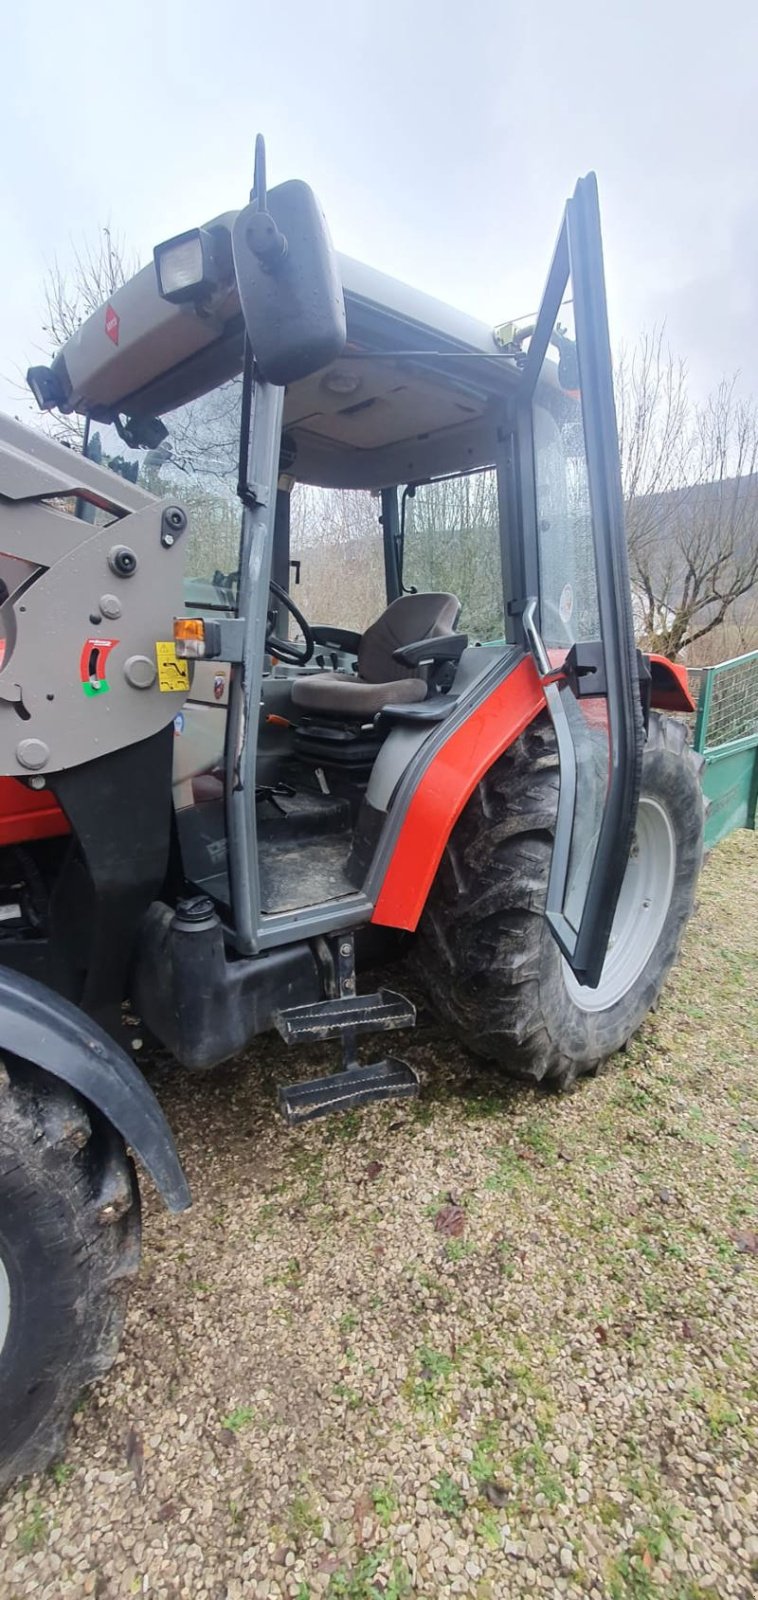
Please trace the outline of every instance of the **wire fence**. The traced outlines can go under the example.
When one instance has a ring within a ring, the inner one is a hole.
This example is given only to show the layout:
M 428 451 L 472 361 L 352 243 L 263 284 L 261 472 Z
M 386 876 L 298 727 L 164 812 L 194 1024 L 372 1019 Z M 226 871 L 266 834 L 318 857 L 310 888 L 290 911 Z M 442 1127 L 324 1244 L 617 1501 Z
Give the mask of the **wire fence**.
M 690 690 L 698 706 L 694 743 L 699 751 L 713 750 L 740 740 L 758 736 L 758 651 L 713 667 L 691 670 L 688 674 Z

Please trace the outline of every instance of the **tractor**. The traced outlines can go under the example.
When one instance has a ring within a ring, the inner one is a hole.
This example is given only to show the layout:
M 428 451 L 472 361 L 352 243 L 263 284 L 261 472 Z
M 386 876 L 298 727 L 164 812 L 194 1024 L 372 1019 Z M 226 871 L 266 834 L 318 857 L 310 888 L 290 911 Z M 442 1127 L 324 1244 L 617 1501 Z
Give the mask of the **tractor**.
M 632 624 L 596 181 L 585 177 L 568 201 L 538 314 L 494 329 L 335 251 L 313 190 L 297 179 L 267 189 L 263 141 L 257 142 L 250 201 L 155 247 L 154 260 L 114 293 L 28 382 L 41 409 L 81 421 L 84 450 L 6 417 L 0 429 L 0 1483 L 44 1466 L 60 1451 L 79 1392 L 114 1360 L 141 1241 L 136 1157 L 173 1211 L 191 1202 L 171 1133 L 134 1051 L 128 1018 L 189 1072 L 209 1072 L 273 1029 L 289 1044 L 335 1040 L 341 1054 L 335 1072 L 280 1086 L 279 1105 L 288 1124 L 420 1091 L 413 1065 L 385 1052 L 384 1035 L 415 1024 L 402 973 L 466 1048 L 508 1074 L 564 1090 L 622 1048 L 657 1001 L 691 913 L 702 852 L 703 801 L 683 714 L 693 710 L 682 667 L 636 650 Z M 308 514 L 337 506 L 366 520 L 382 593 L 372 615 L 351 599 L 369 547 L 343 540 L 320 617 L 297 600 L 319 548 L 306 538 Z M 397 973 L 398 987 L 366 992 L 363 972 Z

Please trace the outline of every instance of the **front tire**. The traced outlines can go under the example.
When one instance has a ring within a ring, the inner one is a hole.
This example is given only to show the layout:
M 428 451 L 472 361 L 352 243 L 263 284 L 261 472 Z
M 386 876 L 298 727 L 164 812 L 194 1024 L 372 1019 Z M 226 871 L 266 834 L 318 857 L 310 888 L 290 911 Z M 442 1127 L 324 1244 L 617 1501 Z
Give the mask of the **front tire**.
M 139 1265 L 140 1231 L 139 1195 L 134 1169 L 119 1135 L 69 1089 L 41 1070 L 12 1058 L 0 1066 L 0 1488 L 18 1476 L 44 1468 L 62 1449 L 73 1408 L 84 1386 L 109 1369 L 118 1348 L 129 1284 Z
M 452 835 L 422 918 L 416 945 L 416 968 L 438 1014 L 454 1028 L 469 1049 L 499 1064 L 510 1075 L 566 1089 L 578 1076 L 592 1072 L 629 1040 L 656 1002 L 675 959 L 692 909 L 703 848 L 703 805 L 699 774 L 702 760 L 691 751 L 683 724 L 652 712 L 644 754 L 638 825 L 600 984 L 595 991 L 579 986 L 543 920 L 558 798 L 559 766 L 550 719 L 540 717 L 491 769 L 471 798 Z

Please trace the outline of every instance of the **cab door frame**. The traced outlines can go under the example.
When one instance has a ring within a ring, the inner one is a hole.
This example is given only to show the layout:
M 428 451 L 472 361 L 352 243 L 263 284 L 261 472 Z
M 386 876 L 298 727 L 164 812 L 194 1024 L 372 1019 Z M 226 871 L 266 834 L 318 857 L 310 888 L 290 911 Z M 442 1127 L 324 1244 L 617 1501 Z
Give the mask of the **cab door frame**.
M 526 355 L 515 410 L 515 472 L 518 484 L 521 598 L 514 605 L 541 676 L 557 740 L 560 764 L 560 792 L 545 916 L 557 943 L 580 983 L 597 987 L 610 938 L 613 918 L 634 837 L 640 784 L 644 731 L 631 603 L 596 178 L 592 173 L 580 181 L 566 207 L 541 306 Z M 578 928 L 565 914 L 573 830 L 579 797 L 570 701 L 578 686 L 549 672 L 539 627 L 540 576 L 533 415 L 533 402 L 543 364 L 569 280 L 573 287 L 575 325 L 601 636 L 602 670 L 599 692 L 607 706 L 609 745 L 608 784 L 604 808 Z M 524 627 L 524 613 L 532 609 L 537 627 Z

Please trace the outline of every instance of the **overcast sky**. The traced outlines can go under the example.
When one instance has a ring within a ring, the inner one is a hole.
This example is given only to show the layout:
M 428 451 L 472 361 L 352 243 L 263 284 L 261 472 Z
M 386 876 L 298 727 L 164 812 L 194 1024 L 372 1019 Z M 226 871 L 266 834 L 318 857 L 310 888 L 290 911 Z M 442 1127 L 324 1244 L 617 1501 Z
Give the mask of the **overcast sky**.
M 754 0 L 607 0 L 525 0 L 278 0 L 128 0 L 118 5 L 36 0 L 4 15 L 0 193 L 0 404 L 20 415 L 24 405 L 12 383 L 43 352 L 41 285 L 46 266 L 110 221 L 144 262 L 158 241 L 247 200 L 255 131 L 266 134 L 270 182 L 296 176 L 309 180 L 324 204 L 337 247 L 493 322 L 533 310 L 539 299 L 564 200 L 578 175 L 594 167 L 599 177 L 612 334 L 616 344 L 663 320 L 675 352 L 686 356 L 698 392 L 739 367 L 745 389 L 758 389 L 758 8 Z

